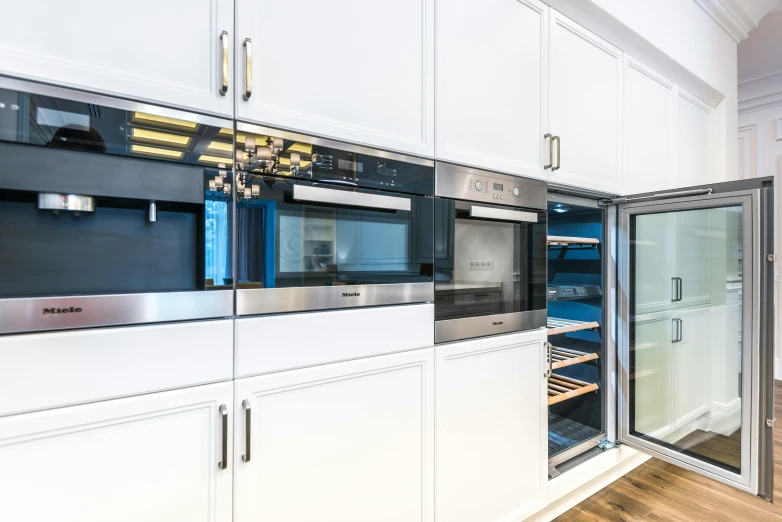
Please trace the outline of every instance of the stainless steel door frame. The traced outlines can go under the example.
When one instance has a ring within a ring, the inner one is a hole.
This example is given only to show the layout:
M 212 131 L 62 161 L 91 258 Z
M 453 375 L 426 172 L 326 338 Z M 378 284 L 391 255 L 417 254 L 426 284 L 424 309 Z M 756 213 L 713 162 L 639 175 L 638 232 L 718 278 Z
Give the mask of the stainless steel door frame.
M 762 258 L 767 246 L 765 241 L 761 241 L 761 188 L 688 197 L 655 199 L 620 205 L 618 209 L 618 302 L 619 321 L 617 334 L 618 338 L 619 385 L 618 406 L 618 440 L 632 447 L 666 461 L 745 491 L 756 494 L 760 493 L 759 472 L 763 464 L 759 450 L 759 427 L 761 423 L 759 407 L 761 396 L 759 373 L 761 347 L 760 338 L 760 295 Z M 743 374 L 752 376 L 742 381 L 742 397 L 751 397 L 750 404 L 742 404 L 741 472 L 737 474 L 629 433 L 629 372 L 630 308 L 629 293 L 630 217 L 636 215 L 731 206 L 742 206 L 743 253 L 743 278 L 748 284 L 743 285 L 742 330 L 742 362 Z

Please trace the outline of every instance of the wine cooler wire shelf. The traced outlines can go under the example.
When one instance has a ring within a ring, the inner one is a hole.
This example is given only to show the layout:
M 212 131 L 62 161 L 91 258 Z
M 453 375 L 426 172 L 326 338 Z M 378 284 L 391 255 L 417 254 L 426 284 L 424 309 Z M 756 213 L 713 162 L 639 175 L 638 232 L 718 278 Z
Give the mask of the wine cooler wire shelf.
M 596 238 L 573 237 L 563 236 L 547 236 L 547 245 L 550 247 L 572 247 L 593 248 L 600 244 L 600 240 Z
M 591 353 L 553 346 L 551 347 L 551 369 L 557 369 L 594 360 L 599 358 L 599 353 Z
M 582 330 L 590 330 L 599 328 L 599 323 L 595 321 L 589 322 L 551 317 L 547 317 L 547 322 L 548 334 L 549 336 L 562 334 Z
M 553 374 L 548 378 L 548 405 L 550 406 L 578 396 L 598 390 L 599 386 L 595 383 L 588 383 L 578 380 L 559 375 Z

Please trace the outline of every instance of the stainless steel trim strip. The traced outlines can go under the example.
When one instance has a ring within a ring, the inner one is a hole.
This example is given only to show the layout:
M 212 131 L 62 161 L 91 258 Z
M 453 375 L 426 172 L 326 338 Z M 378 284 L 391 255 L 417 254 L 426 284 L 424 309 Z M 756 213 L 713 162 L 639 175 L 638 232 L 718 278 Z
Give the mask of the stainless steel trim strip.
M 294 184 L 293 189 L 293 200 L 325 203 L 336 205 L 341 205 L 365 207 L 382 209 L 408 211 L 411 211 L 411 202 L 410 198 L 341 190 L 307 185 Z
M 431 167 L 435 167 L 435 162 L 429 159 L 392 152 L 375 149 L 367 147 L 320 137 L 302 134 L 287 130 L 261 126 L 245 122 L 237 121 L 237 131 L 268 136 L 272 136 L 290 140 L 299 141 L 310 144 L 337 149 L 354 153 L 370 155 L 376 157 Z
M 421 282 L 419 283 L 403 283 L 335 286 L 301 287 L 257 289 L 236 289 L 236 313 L 240 316 L 289 312 L 347 308 L 430 302 L 434 300 L 434 282 Z
M 0 334 L 136 324 L 181 321 L 233 316 L 233 292 L 228 290 L 127 294 L 0 299 Z
M 702 195 L 709 195 L 713 192 L 711 188 L 705 189 L 697 189 L 677 191 L 662 193 L 657 193 L 634 197 L 627 197 L 615 198 L 609 201 L 612 204 L 620 204 L 645 201 L 651 200 L 671 198 L 684 197 Z
M 551 457 L 548 460 L 549 465 L 559 466 L 561 464 L 584 453 L 589 450 L 598 447 L 599 441 L 606 435 L 602 433 L 601 434 L 586 440 Z
M 444 320 L 435 321 L 435 343 L 437 344 L 465 339 L 534 329 L 546 326 L 547 318 L 547 309 L 519 312 Z
M 103 95 L 44 84 L 0 76 L 0 88 L 45 96 L 50 96 L 89 104 L 93 104 L 128 111 L 139 112 L 189 121 L 200 124 L 224 128 L 230 128 L 234 125 L 231 120 L 175 109 L 120 98 L 110 97 Z
M 435 196 L 440 197 L 503 206 L 546 210 L 547 206 L 547 185 L 544 181 L 530 179 L 437 161 L 435 168 Z M 502 185 L 495 191 L 494 184 Z
M 90 196 L 83 196 L 71 194 L 45 193 L 38 193 L 38 209 L 43 210 L 57 211 L 86 212 L 95 212 L 95 199 Z
M 470 208 L 470 216 L 480 218 L 510 221 L 538 223 L 538 215 L 535 213 L 511 210 L 502 208 L 485 207 L 473 205 Z

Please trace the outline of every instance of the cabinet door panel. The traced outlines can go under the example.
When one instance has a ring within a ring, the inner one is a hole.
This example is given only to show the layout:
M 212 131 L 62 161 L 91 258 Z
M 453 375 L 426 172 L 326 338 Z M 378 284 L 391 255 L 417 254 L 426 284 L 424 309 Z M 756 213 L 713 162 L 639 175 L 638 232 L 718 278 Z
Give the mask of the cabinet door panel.
M 675 242 L 673 238 L 673 228 L 674 217 L 669 214 L 661 213 L 644 215 L 636 217 L 634 247 L 636 252 L 635 261 L 635 284 L 633 288 L 636 311 L 639 315 L 673 308 L 672 295 L 672 284 Z
M 667 440 L 666 436 L 673 428 L 672 403 L 676 391 L 673 386 L 671 314 L 667 313 L 638 316 L 635 323 L 635 345 L 630 357 L 634 357 L 633 366 L 635 389 L 632 418 L 632 430 L 645 433 L 662 440 Z
M 431 521 L 433 517 L 433 397 L 434 387 L 433 348 L 336 364 L 236 381 L 236 483 L 235 494 L 237 522 L 314 520 L 342 522 L 387 521 Z M 251 417 L 250 462 L 242 461 L 247 450 L 245 410 L 241 404 L 249 400 Z
M 379 147 L 430 156 L 434 153 L 433 47 L 434 0 L 401 0 L 393 2 L 355 2 L 351 0 L 335 0 L 327 2 L 316 0 L 237 0 L 238 97 L 236 117 L 245 121 L 272 125 Z M 246 56 L 244 43 L 249 37 L 252 48 L 252 90 L 249 100 L 242 96 L 246 88 Z
M 673 185 L 674 153 L 674 102 L 675 86 L 639 63 L 626 56 L 624 73 L 623 142 L 623 194 L 635 194 L 667 189 Z
M 555 11 L 551 10 L 550 32 L 549 131 L 560 138 L 560 169 L 552 171 L 549 179 L 553 182 L 578 186 L 615 193 L 619 193 L 621 159 L 622 55 L 620 51 Z
M 677 145 L 676 154 L 677 158 L 676 166 L 675 187 L 689 187 L 707 184 L 710 180 L 711 122 L 711 109 L 706 105 L 685 91 L 679 88 L 676 96 L 677 132 L 676 139 Z
M 543 342 L 545 333 L 531 332 L 482 340 L 448 344 L 437 348 L 437 485 L 438 519 L 450 522 L 471 522 L 481 520 L 520 520 L 545 505 L 547 490 L 547 429 L 545 380 L 543 376 L 545 361 Z
M 709 351 L 710 332 L 711 328 L 708 309 L 702 309 L 695 312 L 675 315 L 681 322 L 681 341 L 673 344 L 674 364 L 675 371 L 674 375 L 675 405 L 674 411 L 676 427 L 680 427 L 694 420 L 708 411 L 710 400 L 710 359 Z
M 3 16 L 0 22 L 0 73 L 103 93 L 228 116 L 233 114 L 233 45 L 229 43 L 228 69 L 229 87 L 225 95 L 219 93 L 222 82 L 222 47 L 220 37 L 223 30 L 232 35 L 234 12 L 231 0 L 169 0 L 165 1 L 139 0 L 130 6 L 94 0 L 82 0 L 77 3 L 32 0 L 24 2 L 11 2 L 3 6 Z
M 710 209 L 700 209 L 683 212 L 677 212 L 674 217 L 674 224 L 673 233 L 675 245 L 674 276 L 681 278 L 681 300 L 676 303 L 676 308 L 683 308 L 706 305 L 710 303 L 710 285 L 712 277 L 712 260 L 719 261 L 725 254 L 721 252 L 715 254 L 711 248 L 711 236 L 718 233 L 717 229 L 712 229 L 710 225 Z
M 231 522 L 232 516 L 231 426 L 228 422 L 227 454 L 229 459 L 226 469 L 219 469 L 223 441 L 220 405 L 226 405 L 229 415 L 232 408 L 232 384 L 226 383 L 8 417 L 0 420 L 0 489 L 3 493 L 0 519 L 18 522 L 104 522 L 108 520 L 133 522 L 155 520 L 190 522 Z
M 437 5 L 437 157 L 468 165 L 540 178 L 547 178 L 541 151 L 545 132 L 545 103 L 547 87 L 546 58 L 548 42 L 547 7 L 536 0 L 491 0 L 478 3 L 467 0 L 440 0 Z

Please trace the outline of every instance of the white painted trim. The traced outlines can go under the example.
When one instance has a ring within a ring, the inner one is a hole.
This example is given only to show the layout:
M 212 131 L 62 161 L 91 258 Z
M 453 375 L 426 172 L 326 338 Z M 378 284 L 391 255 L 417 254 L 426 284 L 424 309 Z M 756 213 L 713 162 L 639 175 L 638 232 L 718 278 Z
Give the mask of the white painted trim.
M 766 79 L 778 75 L 782 75 L 782 68 L 777 68 L 755 75 L 740 79 L 739 78 L 738 85 L 742 85 Z
M 782 141 L 782 117 L 777 119 L 777 134 L 776 141 Z
M 652 457 L 625 446 L 621 446 L 603 453 L 549 481 L 550 505 L 528 519 L 537 522 L 547 522 L 554 519 L 647 461 Z
M 733 0 L 692 0 L 730 36 L 737 44 L 748 37 L 751 30 L 758 26 Z
M 740 101 L 738 105 L 738 109 L 739 115 L 762 110 L 782 105 L 782 91 L 772 92 L 772 93 Z
M 744 155 L 748 155 L 749 163 L 749 172 L 745 172 L 742 179 L 749 179 L 757 177 L 757 124 L 752 124 L 750 125 L 740 126 L 738 129 L 738 137 L 739 141 L 746 140 L 744 151 Z

